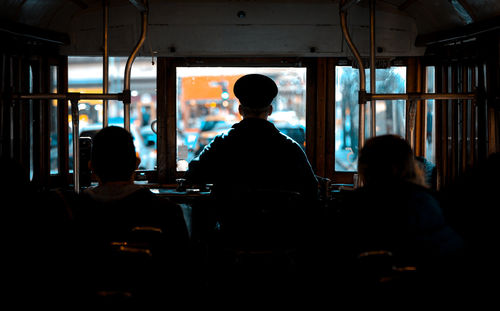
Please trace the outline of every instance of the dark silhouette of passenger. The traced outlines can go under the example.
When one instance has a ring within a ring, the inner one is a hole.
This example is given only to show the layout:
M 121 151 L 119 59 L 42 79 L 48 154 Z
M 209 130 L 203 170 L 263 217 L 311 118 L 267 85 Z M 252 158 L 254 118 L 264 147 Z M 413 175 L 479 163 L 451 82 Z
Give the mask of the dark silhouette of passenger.
M 95 136 L 92 143 L 92 151 L 90 165 L 98 180 L 98 186 L 86 189 L 81 195 L 81 199 L 87 203 L 78 209 L 79 217 L 87 217 L 86 221 L 92 222 L 94 230 L 103 230 L 100 237 L 119 238 L 135 226 L 157 225 L 170 234 L 174 241 L 185 243 L 188 236 L 185 222 L 180 207 L 170 201 L 157 198 L 148 188 L 134 184 L 134 175 L 140 161 L 136 154 L 132 136 L 125 129 L 114 126 L 110 126 L 99 131 Z
M 449 185 L 445 187 L 439 193 L 445 214 L 448 218 L 451 224 L 463 238 L 468 248 L 474 248 L 474 254 L 481 249 L 486 250 L 491 242 L 491 238 L 498 236 L 498 231 L 497 227 L 494 223 L 496 217 L 491 217 L 496 211 L 497 194 L 500 184 L 498 177 L 500 170 L 500 153 L 493 153 L 483 162 L 469 169 L 465 172 Z M 491 234 L 496 230 L 497 234 Z
M 9 157 L 3 157 L 0 163 L 2 174 L 0 192 L 3 222 L 2 230 L 3 260 L 2 278 L 8 289 L 4 297 L 9 299 L 18 307 L 27 306 L 37 300 L 37 306 L 53 305 L 69 294 L 68 285 L 71 278 L 68 272 L 73 259 L 70 246 L 72 236 L 70 211 L 56 199 L 55 192 L 38 189 L 31 183 L 28 170 L 17 161 Z
M 464 293 L 470 297 L 474 297 L 474 301 L 481 301 L 485 304 L 493 302 L 498 286 L 491 286 L 491 280 L 496 279 L 500 276 L 500 270 L 497 263 L 498 257 L 494 251 L 499 241 L 500 233 L 498 222 L 498 192 L 500 188 L 500 152 L 491 154 L 483 161 L 467 170 L 455 180 L 441 190 L 439 194 L 444 213 L 451 226 L 460 234 L 464 241 L 466 260 L 460 273 L 463 280 L 462 285 L 466 289 Z
M 267 120 L 273 111 L 272 102 L 279 92 L 275 82 L 269 77 L 258 74 L 249 74 L 238 79 L 234 86 L 234 93 L 240 102 L 239 111 L 243 119 L 237 123 L 226 133 L 216 136 L 213 141 L 204 148 L 198 157 L 191 161 L 185 178 L 189 184 L 213 184 L 213 193 L 215 201 L 212 207 L 205 205 L 193 209 L 193 222 L 197 223 L 202 218 L 202 227 L 210 229 L 202 235 L 208 236 L 213 227 L 217 228 L 213 233 L 222 244 L 221 250 L 240 248 L 259 250 L 252 252 L 264 254 L 263 249 L 283 249 L 296 247 L 303 236 L 299 231 L 306 232 L 311 225 L 318 194 L 318 181 L 302 147 L 292 139 L 278 130 L 275 125 Z M 229 254 L 227 258 L 210 258 L 215 266 L 213 280 L 221 280 L 217 286 L 226 281 L 226 290 L 235 290 L 243 287 L 250 292 L 266 292 L 270 295 L 269 287 L 274 288 L 276 294 L 286 281 L 287 272 L 273 279 L 270 276 L 289 264 L 287 255 L 280 255 L 279 265 L 254 265 L 257 256 L 235 250 Z M 239 278 L 237 270 L 231 270 L 231 264 L 236 263 L 252 262 Z M 274 254 L 262 255 L 261 263 L 269 263 Z M 244 258 L 233 258 L 236 253 L 245 253 Z M 213 251 L 214 240 L 209 240 L 208 244 Z M 273 286 L 275 280 L 281 286 Z M 298 222 L 298 214 L 302 218 Z
M 34 265 L 30 262 L 31 246 L 31 242 L 36 232 L 33 227 L 34 223 L 31 216 L 33 209 L 31 200 L 34 193 L 30 189 L 28 173 L 20 163 L 13 159 L 7 156 L 2 156 L 0 163 L 0 167 L 2 174 L 0 181 L 0 193 L 2 201 L 2 237 L 1 241 L 4 246 L 2 270 L 2 274 L 6 290 L 4 298 L 10 298 L 14 297 L 14 302 L 25 295 L 32 296 L 34 291 L 32 275 L 36 270 L 30 269 L 34 266 L 39 266 L 35 261 Z
M 152 256 L 154 265 L 145 263 L 125 266 L 124 271 L 118 271 L 118 278 L 131 279 L 135 276 L 149 276 L 150 278 L 137 280 L 137 283 L 147 283 L 158 278 L 158 283 L 148 289 L 152 292 L 163 284 L 168 284 L 181 289 L 183 277 L 189 278 L 186 273 L 188 266 L 187 259 L 189 238 L 181 207 L 168 200 L 156 197 L 149 189 L 134 183 L 134 173 L 140 161 L 137 157 L 131 134 L 121 127 L 110 126 L 99 131 L 93 139 L 90 165 L 98 180 L 98 186 L 89 188 L 82 192 L 79 199 L 79 204 L 75 214 L 80 240 L 88 256 L 84 257 L 95 264 L 93 267 L 105 266 L 105 259 L 110 259 L 109 264 L 118 267 L 117 253 L 124 254 L 145 254 L 145 260 Z M 145 270 L 141 272 L 132 270 L 135 268 Z M 131 284 L 139 286 L 153 284 Z M 154 266 L 154 271 L 146 270 Z M 115 250 L 124 250 L 121 253 Z
M 264 189 L 285 190 L 298 192 L 308 199 L 316 199 L 318 190 L 318 182 L 309 162 L 302 148 L 292 139 L 279 131 L 272 123 L 267 120 L 273 111 L 272 101 L 278 93 L 278 89 L 274 81 L 269 77 L 258 74 L 249 74 L 238 79 L 234 86 L 234 93 L 240 102 L 239 111 L 244 119 L 238 123 L 233 125 L 228 133 L 218 135 L 201 153 L 197 158 L 191 161 L 186 176 L 188 182 L 201 184 L 206 183 L 214 184 L 214 191 L 228 193 L 242 189 Z
M 421 287 L 428 289 L 441 283 L 454 273 L 462 254 L 463 246 L 462 239 L 445 221 L 438 201 L 425 185 L 423 173 L 413 154 L 411 147 L 403 138 L 395 135 L 384 135 L 368 139 L 361 151 L 358 161 L 358 170 L 362 186 L 354 190 L 343 202 L 336 223 L 338 227 L 338 257 L 342 258 L 339 269 L 345 268 L 346 282 L 357 288 L 371 275 L 378 271 L 367 270 L 361 263 L 373 264 L 385 257 L 385 275 L 377 276 L 376 283 L 381 284 L 381 280 L 388 281 L 398 271 L 404 271 L 409 267 L 416 268 L 417 277 L 411 281 L 427 282 Z M 409 289 L 397 283 L 401 293 Z

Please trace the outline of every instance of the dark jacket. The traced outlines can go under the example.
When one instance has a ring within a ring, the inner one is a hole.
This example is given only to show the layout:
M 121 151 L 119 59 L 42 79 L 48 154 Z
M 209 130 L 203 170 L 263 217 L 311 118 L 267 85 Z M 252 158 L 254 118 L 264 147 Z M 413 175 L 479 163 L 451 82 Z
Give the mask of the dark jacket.
M 206 146 L 199 156 L 190 163 L 189 169 L 186 175 L 189 182 L 194 183 L 214 183 L 214 189 L 217 193 L 231 191 L 239 189 L 265 189 L 295 191 L 300 193 L 307 199 L 315 199 L 318 191 L 318 182 L 310 164 L 302 148 L 293 140 L 281 132 L 269 121 L 255 118 L 247 118 L 236 124 L 226 133 L 216 136 L 212 142 Z
M 439 203 L 428 189 L 412 183 L 402 183 L 391 185 L 384 185 L 366 186 L 354 191 L 349 199 L 345 200 L 338 220 L 341 228 L 340 234 L 347 249 L 354 256 L 364 251 L 383 250 L 388 250 L 396 254 L 401 260 L 411 264 L 421 265 L 434 264 L 441 260 L 446 260 L 453 257 L 462 251 L 463 243 L 461 237 L 448 225 L 443 216 Z
M 186 285 L 184 279 L 189 267 L 189 237 L 181 207 L 168 200 L 157 197 L 149 189 L 133 184 L 106 184 L 95 188 L 90 188 L 80 194 L 75 215 L 78 248 L 74 265 L 78 267 L 75 279 L 81 295 L 90 297 L 104 288 L 111 291 L 122 290 L 131 291 L 135 295 L 145 292 L 153 299 L 157 290 L 167 290 L 171 292 Z
M 100 239 L 104 239 L 109 241 L 125 239 L 134 227 L 140 226 L 161 228 L 167 239 L 174 243 L 187 243 L 188 235 L 185 222 L 181 208 L 172 202 L 156 197 L 149 189 L 134 185 L 123 185 L 123 186 L 107 188 L 105 186 L 87 190 L 80 195 L 79 206 L 76 217 L 81 230 L 85 230 L 88 235 L 96 235 Z

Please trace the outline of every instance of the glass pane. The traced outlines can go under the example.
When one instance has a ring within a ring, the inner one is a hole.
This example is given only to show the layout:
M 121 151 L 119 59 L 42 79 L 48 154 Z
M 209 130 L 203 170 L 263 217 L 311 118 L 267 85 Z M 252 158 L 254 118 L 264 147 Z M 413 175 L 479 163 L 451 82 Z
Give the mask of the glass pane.
M 59 172 L 58 157 L 58 119 L 57 108 L 58 100 L 51 100 L 50 103 L 50 174 L 56 174 Z M 57 66 L 50 66 L 50 78 L 49 85 L 51 93 L 58 93 L 58 89 L 57 87 L 58 83 L 57 76 L 58 70 Z
M 273 103 L 273 112 L 269 119 L 283 132 L 304 147 L 305 143 L 306 82 L 306 68 L 259 68 L 237 67 L 178 67 L 177 72 L 177 171 L 185 171 L 189 162 L 217 135 L 230 129 L 233 124 L 242 119 L 237 110 L 239 103 L 233 92 L 233 86 L 237 79 L 246 74 L 255 73 L 263 74 L 272 78 L 278 86 L 279 92 Z
M 131 90 L 131 122 L 130 127 L 138 155 L 142 159 L 138 169 L 154 169 L 156 165 L 156 135 L 151 128 L 152 122 L 156 120 L 156 62 L 152 63 L 151 57 L 137 57 L 132 65 L 130 86 Z M 69 92 L 102 93 L 102 57 L 68 57 L 68 76 Z M 79 105 L 80 136 L 93 136 L 103 125 L 103 100 L 80 100 Z M 109 66 L 108 93 L 119 93 L 123 91 L 123 78 L 127 57 L 109 57 Z M 108 125 L 124 127 L 123 102 L 111 100 L 108 103 Z M 71 122 L 71 109 L 69 117 Z
M 349 66 L 336 66 L 336 80 L 335 84 L 336 90 L 335 123 L 335 171 L 353 171 L 357 170 L 359 112 L 358 96 L 359 88 L 359 70 Z M 386 101 L 381 100 L 376 102 L 376 129 L 377 135 L 392 133 L 405 136 L 405 101 L 401 100 Z M 376 89 L 377 93 L 406 93 L 406 67 L 391 67 L 376 70 Z M 366 139 L 370 134 L 370 105 L 366 104 L 365 129 Z M 366 80 L 367 92 L 370 92 L 370 78 L 369 69 L 366 69 Z
M 435 100 L 426 100 L 426 159 L 431 162 L 435 164 L 435 124 L 434 120 L 435 106 Z M 435 78 L 435 66 L 427 66 L 426 69 L 426 93 L 436 93 Z

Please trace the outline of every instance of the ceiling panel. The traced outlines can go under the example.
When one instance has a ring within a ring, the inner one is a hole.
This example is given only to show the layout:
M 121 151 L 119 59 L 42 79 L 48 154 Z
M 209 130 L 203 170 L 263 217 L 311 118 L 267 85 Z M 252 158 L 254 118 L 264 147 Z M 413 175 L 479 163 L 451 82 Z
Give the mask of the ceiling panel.
M 0 5 L 0 19 L 12 21 L 57 31 L 66 31 L 71 20 L 84 12 L 101 10 L 102 0 L 1 0 Z M 426 34 L 450 29 L 464 25 L 464 21 L 453 7 L 450 0 L 377 0 L 377 10 L 385 10 L 398 11 L 403 15 L 410 16 L 415 22 L 418 34 Z M 274 8 L 279 12 L 278 4 L 299 3 L 314 5 L 325 5 L 331 7 L 333 2 L 337 6 L 338 0 L 219 0 L 207 1 L 193 0 L 150 0 L 150 3 L 162 4 L 175 3 L 206 4 L 212 2 L 220 4 L 225 2 L 232 7 L 241 5 L 243 7 L 249 4 L 259 5 L 260 1 L 264 5 Z M 500 15 L 500 0 L 453 0 L 461 3 L 469 11 L 476 21 L 486 20 Z M 111 14 L 113 14 L 113 8 L 130 5 L 127 0 L 110 0 L 111 6 Z M 370 0 L 361 0 L 356 4 L 366 8 Z M 287 14 L 286 6 L 282 14 Z M 322 18 L 319 24 L 325 23 Z M 189 14 L 189 12 L 183 12 L 179 14 Z

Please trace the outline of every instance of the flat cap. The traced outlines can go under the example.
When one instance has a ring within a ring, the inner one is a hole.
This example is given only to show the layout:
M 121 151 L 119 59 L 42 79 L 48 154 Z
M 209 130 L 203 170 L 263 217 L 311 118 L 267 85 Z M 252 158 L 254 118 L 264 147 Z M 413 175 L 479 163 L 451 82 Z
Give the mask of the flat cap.
M 233 92 L 240 102 L 241 105 L 252 108 L 262 108 L 270 105 L 278 93 L 278 89 L 276 83 L 270 78 L 264 75 L 258 74 L 248 74 L 238 79 L 234 85 Z

